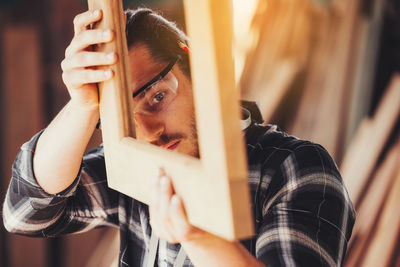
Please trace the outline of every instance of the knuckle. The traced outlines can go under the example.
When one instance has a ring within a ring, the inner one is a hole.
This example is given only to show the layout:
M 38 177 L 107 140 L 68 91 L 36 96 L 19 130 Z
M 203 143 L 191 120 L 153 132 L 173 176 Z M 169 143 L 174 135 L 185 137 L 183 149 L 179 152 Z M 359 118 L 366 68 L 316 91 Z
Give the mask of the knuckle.
M 63 72 L 62 74 L 62 78 L 63 82 L 67 85 L 70 84 L 70 74 L 67 72 Z
M 81 14 L 79 14 L 75 16 L 73 20 L 73 24 L 76 26 L 78 26 L 79 22 L 80 22 Z
M 68 46 L 65 51 L 65 58 L 69 57 L 70 53 L 70 46 Z
M 61 68 L 64 72 L 66 68 L 65 64 L 66 66 L 66 59 L 65 59 L 61 61 Z

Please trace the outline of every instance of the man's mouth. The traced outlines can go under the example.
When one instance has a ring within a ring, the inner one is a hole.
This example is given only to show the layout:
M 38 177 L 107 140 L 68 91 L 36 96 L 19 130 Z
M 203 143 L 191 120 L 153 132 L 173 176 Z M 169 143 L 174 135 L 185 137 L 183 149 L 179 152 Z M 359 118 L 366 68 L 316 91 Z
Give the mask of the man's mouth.
M 172 141 L 162 146 L 164 148 L 169 150 L 173 150 L 177 148 L 181 141 L 182 140 L 175 140 L 173 141 Z

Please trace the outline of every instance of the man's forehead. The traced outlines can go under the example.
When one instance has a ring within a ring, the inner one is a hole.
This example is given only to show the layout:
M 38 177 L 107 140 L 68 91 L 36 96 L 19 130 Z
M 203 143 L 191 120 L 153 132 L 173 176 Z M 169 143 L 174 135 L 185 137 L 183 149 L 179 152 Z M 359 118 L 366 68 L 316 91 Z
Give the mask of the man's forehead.
M 158 74 L 164 67 L 162 63 L 155 61 L 152 57 L 148 48 L 144 45 L 139 44 L 134 46 L 129 49 L 129 60 L 131 76 L 131 81 L 132 85 L 131 86 L 133 92 L 140 88 Z

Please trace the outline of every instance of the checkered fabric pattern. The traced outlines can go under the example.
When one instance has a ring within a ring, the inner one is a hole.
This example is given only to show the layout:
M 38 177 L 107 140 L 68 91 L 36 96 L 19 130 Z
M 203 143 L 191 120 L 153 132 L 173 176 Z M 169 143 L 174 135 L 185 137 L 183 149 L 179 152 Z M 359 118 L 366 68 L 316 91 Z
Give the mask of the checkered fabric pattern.
M 249 169 L 248 181 L 250 186 L 256 236 L 241 242 L 250 252 L 269 267 L 280 266 L 341 266 L 352 230 L 355 218 L 355 212 L 336 165 L 324 148 L 319 145 L 290 136 L 280 131 L 274 125 L 262 126 L 253 123 L 246 131 L 247 152 Z M 32 167 L 32 160 L 39 133 L 22 146 L 13 166 L 10 184 L 3 207 L 3 221 L 7 230 L 14 233 L 38 237 L 51 237 L 60 235 L 87 231 L 96 227 L 107 226 L 119 227 L 121 235 L 119 266 L 142 266 L 147 253 L 151 231 L 148 206 L 107 187 L 103 148 L 99 146 L 84 156 L 80 172 L 72 185 L 59 194 L 53 195 L 47 193 L 37 184 Z M 160 239 L 156 262 L 160 266 L 172 266 L 180 248 L 180 244 L 170 244 Z M 186 258 L 184 266 L 192 266 L 190 259 Z

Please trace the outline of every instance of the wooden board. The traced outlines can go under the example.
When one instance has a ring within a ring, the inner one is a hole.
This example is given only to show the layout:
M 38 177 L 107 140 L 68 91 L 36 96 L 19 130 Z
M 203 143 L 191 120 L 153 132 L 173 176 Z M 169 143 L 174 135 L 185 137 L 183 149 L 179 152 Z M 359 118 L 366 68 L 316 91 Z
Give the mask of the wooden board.
M 381 101 L 372 119 L 364 119 L 360 125 L 354 138 L 344 157 L 343 161 L 340 167 L 341 172 L 350 196 L 356 206 L 360 198 L 361 193 L 367 182 L 382 150 L 394 126 L 400 115 L 400 75 L 394 76 Z
M 129 98 L 129 84 L 127 56 L 127 50 L 123 26 L 123 17 L 121 0 L 90 0 L 89 9 L 103 9 L 103 20 L 96 27 L 113 29 L 117 35 L 115 41 L 99 48 L 103 51 L 116 51 L 120 59 L 118 64 L 114 67 L 115 77 L 111 80 L 99 85 L 100 97 L 100 108 L 107 173 L 109 186 L 145 203 L 149 203 L 152 177 L 160 166 L 172 177 L 176 192 L 183 198 L 190 222 L 203 229 L 231 240 L 251 236 L 253 232 L 253 220 L 251 215 L 246 162 L 243 138 L 240 129 L 238 95 L 234 80 L 234 67 L 232 57 L 232 33 L 230 12 L 231 4 L 228 0 L 216 1 L 209 0 L 199 1 L 185 1 L 185 9 L 189 36 L 192 43 L 191 51 L 192 73 L 197 125 L 201 160 L 169 151 L 134 139 L 134 126 Z
M 359 266 L 367 267 L 384 266 L 389 266 L 392 254 L 397 244 L 397 238 L 400 233 L 400 211 L 399 207 L 400 191 L 400 169 L 398 169 L 396 177 L 390 191 L 381 216 L 378 223 L 376 232 L 371 240 L 369 240 L 369 246 Z M 400 160 L 397 165 L 400 166 Z
M 370 185 L 369 185 L 362 202 L 357 211 L 357 218 L 353 230 L 345 265 L 349 267 L 355 266 L 359 266 L 359 261 L 361 261 L 369 242 L 368 242 L 373 233 L 374 226 L 381 213 L 382 209 L 385 205 L 385 201 L 396 176 L 396 171 L 400 171 L 398 165 L 400 161 L 400 137 L 396 144 L 390 150 L 376 172 Z
M 270 123 L 279 105 L 282 105 L 284 97 L 288 94 L 292 84 L 300 71 L 304 69 L 309 52 L 310 45 L 311 19 L 309 12 L 310 6 L 314 5 L 308 1 L 291 1 L 287 2 L 279 1 L 269 1 L 268 4 L 264 1 L 259 1 L 257 9 L 257 13 L 252 26 L 252 31 L 257 32 L 258 36 L 254 39 L 258 40 L 256 46 L 248 53 L 240 82 L 242 98 L 246 100 L 257 101 L 262 115 L 266 123 Z
M 329 152 L 332 157 L 337 161 L 340 157 L 338 150 L 347 121 L 348 93 L 350 92 L 349 83 L 352 77 L 352 73 L 355 54 L 352 50 L 354 46 L 354 41 L 360 4 L 361 0 L 355 0 L 351 1 L 341 1 L 337 4 L 334 2 L 335 8 L 328 8 L 321 10 L 318 21 L 313 27 L 317 33 L 312 57 L 310 57 L 310 64 L 306 80 L 303 97 L 302 97 L 292 125 L 288 132 L 297 136 L 323 145 Z

